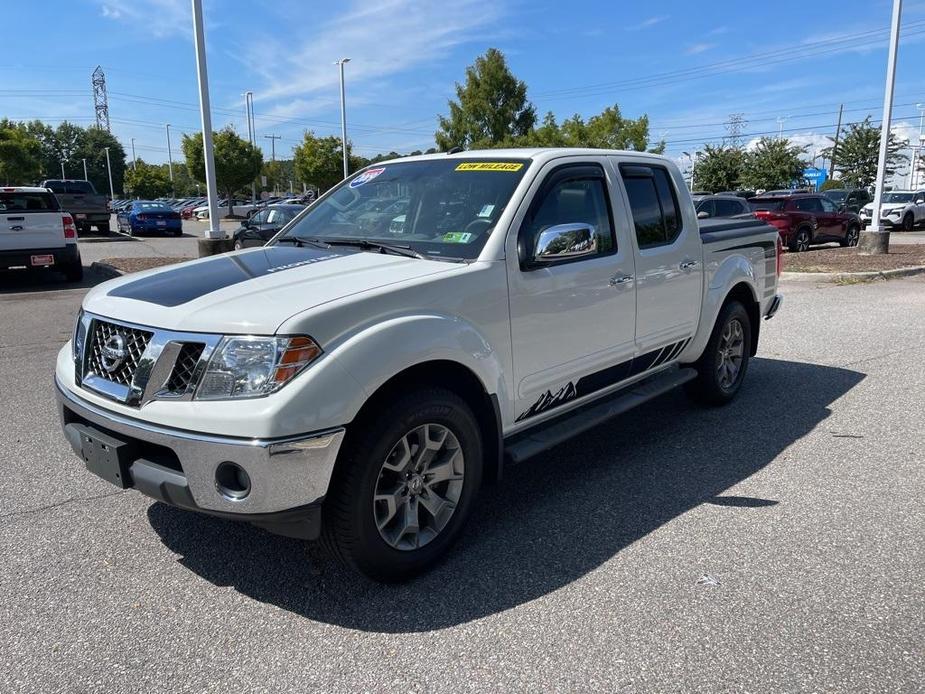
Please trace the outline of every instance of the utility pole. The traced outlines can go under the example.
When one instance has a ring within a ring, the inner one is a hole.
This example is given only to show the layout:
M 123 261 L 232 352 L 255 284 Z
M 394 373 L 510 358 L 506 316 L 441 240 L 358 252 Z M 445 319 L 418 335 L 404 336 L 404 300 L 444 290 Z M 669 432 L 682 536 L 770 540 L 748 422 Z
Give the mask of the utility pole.
M 133 171 L 137 169 L 137 160 L 135 150 L 135 138 L 131 138 L 132 156 L 132 165 Z
M 788 116 L 780 116 L 776 119 L 779 126 L 779 132 L 778 139 L 783 139 L 782 133 L 783 131 L 783 125 L 786 120 L 790 118 L 789 114 Z
M 925 135 L 925 103 L 917 103 L 916 107 L 920 112 L 920 119 L 919 142 L 913 148 L 913 153 L 911 169 L 911 181 L 910 188 L 917 188 L 918 174 L 917 169 L 921 159 L 921 151 L 923 139 Z
M 204 162 L 209 212 L 209 227 L 205 232 L 205 240 L 221 239 L 225 236 L 219 225 L 217 192 L 210 104 L 202 8 L 202 0 L 191 0 L 196 54 L 197 73 L 200 101 L 200 112 L 203 132 Z M 209 255 L 219 248 L 210 248 L 207 240 L 205 250 L 200 246 L 200 255 Z
M 175 194 L 174 178 L 172 162 L 171 144 L 170 137 L 170 123 L 166 124 L 166 129 L 167 149 L 168 157 L 169 177 L 171 182 L 172 190 L 172 194 L 176 195 Z
M 836 131 L 832 151 L 830 162 L 829 178 L 834 180 L 834 174 L 837 154 L 837 150 L 839 142 L 843 111 L 843 104 L 840 104 L 838 115 Z
M 265 135 L 264 137 L 267 139 L 271 139 L 271 161 L 275 164 L 275 141 L 282 138 L 278 135 Z
M 881 124 L 880 143 L 871 226 L 860 234 L 859 245 L 859 254 L 869 255 L 884 254 L 889 252 L 890 231 L 881 229 L 880 217 L 888 154 L 891 125 L 893 94 L 895 82 L 895 71 L 900 29 L 902 6 L 902 0 L 893 0 L 891 31 L 885 85 L 883 112 Z
M 109 147 L 104 148 L 105 151 L 110 192 L 110 199 L 113 200 L 114 198 L 114 190 L 112 177 L 110 160 Z
M 344 67 L 346 63 L 350 61 L 350 58 L 343 58 L 334 64 L 339 65 L 340 81 L 340 89 L 341 111 L 343 167 L 343 176 L 345 180 L 348 176 L 349 172 L 346 120 L 345 90 Z
M 84 180 L 88 182 L 88 177 L 86 159 L 82 158 L 83 167 L 84 173 Z

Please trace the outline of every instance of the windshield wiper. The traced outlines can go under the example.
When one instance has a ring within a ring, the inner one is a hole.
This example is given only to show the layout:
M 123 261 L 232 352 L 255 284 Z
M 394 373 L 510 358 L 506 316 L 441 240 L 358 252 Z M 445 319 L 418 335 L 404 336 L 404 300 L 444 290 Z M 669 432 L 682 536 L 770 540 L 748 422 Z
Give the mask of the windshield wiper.
M 290 243 L 300 247 L 304 247 L 310 245 L 318 248 L 322 248 L 326 249 L 331 247 L 330 245 L 319 240 L 314 239 L 310 239 L 294 236 L 284 236 L 276 240 L 276 244 L 283 243 Z
M 382 253 L 391 253 L 403 256 L 424 259 L 425 255 L 407 246 L 393 245 L 365 239 L 330 239 L 325 242 L 330 246 L 350 246 L 360 248 L 364 250 L 376 250 Z

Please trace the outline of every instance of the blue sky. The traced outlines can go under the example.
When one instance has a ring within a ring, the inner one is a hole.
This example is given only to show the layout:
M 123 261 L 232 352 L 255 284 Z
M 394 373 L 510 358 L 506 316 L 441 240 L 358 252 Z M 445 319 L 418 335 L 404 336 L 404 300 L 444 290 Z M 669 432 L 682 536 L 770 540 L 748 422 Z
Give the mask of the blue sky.
M 518 78 L 524 79 L 540 115 L 551 109 L 560 119 L 577 112 L 587 117 L 616 102 L 627 116 L 649 114 L 653 138 L 664 137 L 673 156 L 722 138 L 729 113 L 744 113 L 748 140 L 760 133 L 776 133 L 782 117 L 784 133 L 813 150 L 834 132 L 838 104 L 845 103 L 845 121 L 880 116 L 891 0 L 780 0 L 774 3 L 652 1 L 644 3 L 623 1 L 567 3 L 542 0 L 439 0 L 348 0 L 338 3 L 273 0 L 252 4 L 231 0 L 204 0 L 214 126 L 231 125 L 245 135 L 242 92 L 254 91 L 258 139 L 269 157 L 269 134 L 278 134 L 277 157 L 286 157 L 307 128 L 323 135 L 339 133 L 338 73 L 333 61 L 347 55 L 348 133 L 359 154 L 432 147 L 436 121 L 468 63 L 490 46 L 501 48 Z M 5 33 L 0 69 L 0 116 L 56 122 L 66 118 L 83 125 L 94 122 L 90 72 L 99 63 L 107 73 L 112 129 L 129 151 L 134 136 L 139 158 L 166 162 L 164 123 L 171 122 L 175 159 L 179 157 L 179 132 L 197 131 L 199 122 L 189 0 L 54 0 L 48 3 L 7 3 L 4 26 L 37 29 Z M 918 128 L 917 102 L 925 102 L 925 2 L 906 0 L 903 18 L 905 34 L 898 61 L 894 120 L 901 135 L 914 135 Z

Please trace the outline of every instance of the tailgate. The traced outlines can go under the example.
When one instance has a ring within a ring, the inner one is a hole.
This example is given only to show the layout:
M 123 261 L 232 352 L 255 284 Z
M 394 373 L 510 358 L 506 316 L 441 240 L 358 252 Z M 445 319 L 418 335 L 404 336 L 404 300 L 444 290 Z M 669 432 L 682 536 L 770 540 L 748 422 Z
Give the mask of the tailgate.
M 65 243 L 63 224 L 61 214 L 56 212 L 40 213 L 26 213 L 0 213 L 0 250 L 42 249 L 63 247 Z
M 107 201 L 105 196 L 92 194 L 57 194 L 58 199 L 62 210 L 74 213 L 93 213 L 108 212 Z

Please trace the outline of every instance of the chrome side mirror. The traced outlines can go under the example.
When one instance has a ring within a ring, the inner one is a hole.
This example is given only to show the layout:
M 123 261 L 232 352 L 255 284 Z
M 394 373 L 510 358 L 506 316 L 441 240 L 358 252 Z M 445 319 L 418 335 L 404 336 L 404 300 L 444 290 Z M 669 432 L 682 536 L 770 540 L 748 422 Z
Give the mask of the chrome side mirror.
M 700 219 L 706 219 L 710 217 L 710 215 L 708 211 L 702 210 L 697 213 L 697 218 Z
M 596 255 L 598 251 L 598 243 L 595 228 L 591 225 L 583 223 L 569 223 L 552 226 L 539 233 L 536 239 L 533 257 L 533 261 L 537 264 L 546 264 L 566 260 Z
M 915 199 L 914 204 L 919 205 L 925 203 L 925 198 L 921 198 L 921 197 Z

